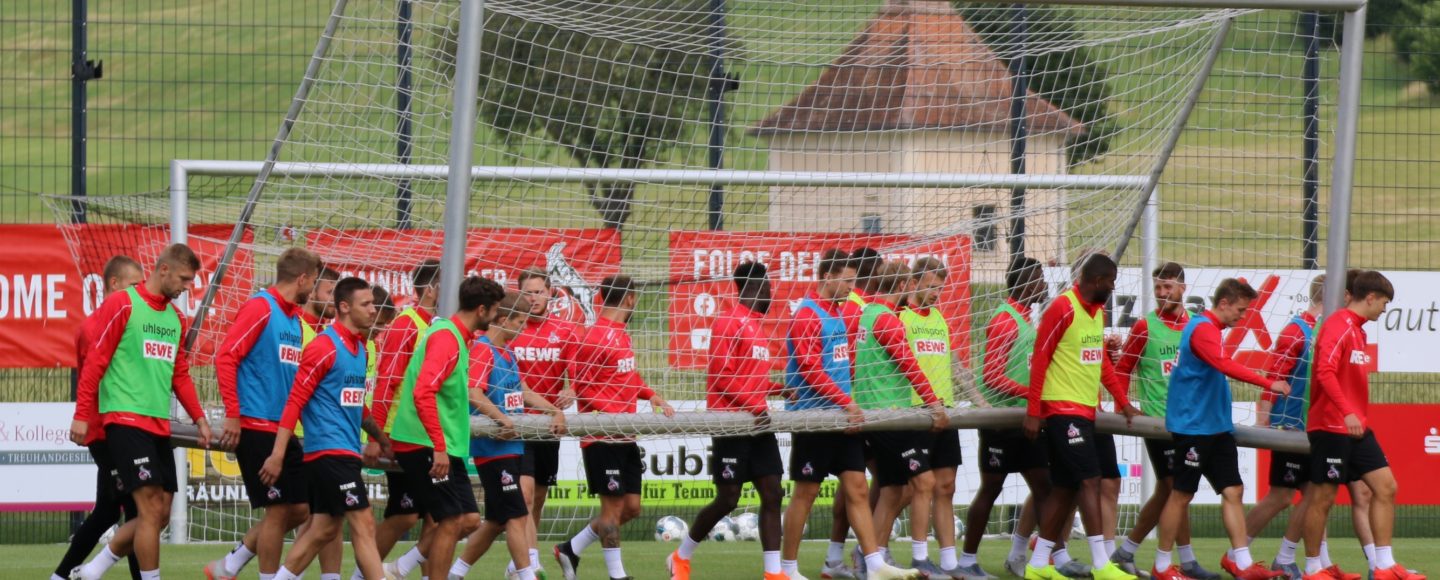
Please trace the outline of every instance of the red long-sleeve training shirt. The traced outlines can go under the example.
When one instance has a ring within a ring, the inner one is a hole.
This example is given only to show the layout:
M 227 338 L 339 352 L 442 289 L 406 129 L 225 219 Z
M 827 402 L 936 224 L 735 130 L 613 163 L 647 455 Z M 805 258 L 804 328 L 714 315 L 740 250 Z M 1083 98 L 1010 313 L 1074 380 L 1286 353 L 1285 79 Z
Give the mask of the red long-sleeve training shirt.
M 553 316 L 541 318 L 530 317 L 526 327 L 510 344 L 515 355 L 520 374 L 529 388 L 553 404 L 565 386 L 567 364 L 563 356 L 567 345 L 573 338 L 577 325 L 572 322 Z M 532 409 L 528 412 L 540 413 L 539 409 Z
M 1317 335 L 1310 410 L 1306 430 L 1347 434 L 1343 417 L 1353 414 L 1358 418 L 1363 428 L 1369 429 L 1367 419 L 1369 395 L 1368 375 L 1366 371 L 1369 361 L 1366 351 L 1368 340 L 1364 329 L 1365 319 L 1347 307 L 1326 318 Z
M 1148 340 L 1148 317 L 1141 317 L 1132 327 L 1122 349 L 1119 360 L 1115 368 L 1116 373 L 1120 378 L 1123 384 L 1130 385 L 1133 380 L 1133 374 L 1143 356 Z M 1181 309 L 1179 314 L 1172 314 L 1161 311 L 1157 312 L 1157 316 L 1172 330 L 1181 331 L 1189 321 L 1189 315 L 1187 311 Z
M 803 308 L 796 312 L 792 320 L 789 336 L 794 348 L 793 356 L 796 361 L 800 375 L 815 394 L 828 399 L 835 404 L 842 407 L 852 403 L 851 397 L 837 385 L 826 372 L 823 356 L 822 324 L 820 318 L 811 309 Z M 841 316 L 839 307 L 812 291 L 808 298 L 831 316 Z M 853 339 L 847 343 L 847 350 L 851 351 L 847 356 L 853 365 Z
M 624 324 L 600 317 L 594 325 L 578 333 L 575 341 L 570 344 L 565 356 L 569 363 L 569 371 L 578 404 L 578 412 L 636 413 L 638 399 L 652 399 L 654 392 L 638 373 L 631 341 Z M 593 437 L 582 438 L 581 447 L 602 439 Z M 609 437 L 604 440 L 629 442 L 630 438 Z
M 915 391 L 926 405 L 940 404 L 939 398 L 934 394 L 933 388 L 914 356 L 906 336 L 906 329 L 894 311 L 896 307 L 888 301 L 880 298 L 872 298 L 871 302 L 884 306 L 890 310 L 875 317 L 873 323 L 872 332 L 881 346 L 895 363 L 900 371 L 910 382 Z
M 986 326 L 986 349 L 983 361 L 984 383 L 1001 394 L 1018 397 L 1025 397 L 1029 389 L 1027 385 L 1022 385 L 1006 376 L 1006 369 L 1012 349 L 1018 337 L 1019 327 L 1011 316 L 995 315 Z M 1028 318 L 1030 314 L 1030 307 L 1007 297 L 1007 303 L 1022 316 Z
M 99 309 L 92 315 L 97 325 L 79 379 L 75 419 L 89 423 L 98 415 L 99 388 L 101 380 L 109 367 L 129 320 L 132 306 L 127 292 L 115 292 L 106 298 Z M 175 357 L 171 388 L 187 414 L 194 420 L 204 415 L 189 371 L 188 354 L 182 347 Z M 169 437 L 170 432 L 170 418 L 158 418 L 123 412 L 113 412 L 100 415 L 100 425 L 118 424 L 141 429 L 158 436 Z M 171 299 L 150 293 L 143 283 L 135 288 L 146 304 L 157 312 L 165 310 Z M 189 326 L 184 314 L 177 312 L 180 322 L 180 336 L 184 336 Z
M 1221 334 L 1222 327 L 1214 313 L 1210 311 L 1201 314 L 1210 324 L 1198 324 L 1192 332 L 1190 338 L 1190 349 L 1199 359 L 1230 378 L 1265 388 L 1273 382 L 1223 354 Z
M 1096 412 L 1096 407 L 1068 401 L 1041 401 L 1047 372 L 1059 342 L 1074 320 L 1074 313 L 1069 300 L 1057 297 L 1045 310 L 1038 326 L 1035 350 L 1031 363 L 1031 384 L 1027 396 L 1027 415 L 1043 418 L 1058 415 L 1076 416 L 1093 420 Z M 1118 408 L 1130 405 L 1125 387 L 1120 381 L 1108 356 L 1101 356 L 1101 381 L 1104 388 L 1110 393 Z M 1102 308 L 1102 304 L 1089 304 L 1076 288 L 1077 301 L 1092 316 Z
M 443 382 L 455 369 L 460 358 L 460 345 L 451 332 L 434 332 L 425 342 L 426 356 L 422 363 L 413 392 L 414 402 L 419 420 L 433 443 L 429 448 L 437 452 L 447 452 L 436 399 Z M 459 329 L 466 344 L 470 343 L 475 337 L 475 333 L 469 330 L 456 315 L 449 320 Z M 422 450 L 424 446 L 396 441 L 394 445 L 395 452 L 406 452 Z
M 415 350 L 419 329 L 409 316 L 400 316 L 380 335 L 377 345 L 376 387 L 372 399 L 372 414 L 382 430 L 388 427 L 389 413 L 395 397 Z M 414 310 L 427 324 L 432 323 L 436 315 L 418 305 Z
M 1299 326 L 1292 321 L 1283 328 L 1267 360 L 1265 371 L 1266 376 L 1272 380 L 1286 380 L 1304 354 L 1305 342 L 1304 335 Z M 1313 328 L 1316 322 L 1316 317 L 1306 311 L 1299 316 Z M 1279 396 L 1267 390 L 1262 396 L 1262 400 L 1274 402 Z
M 839 305 L 839 311 L 847 330 L 848 343 L 851 347 L 850 354 L 853 369 L 855 352 L 854 348 L 859 339 L 860 329 L 860 320 L 863 315 L 864 304 L 858 304 L 847 296 Z M 872 296 L 858 286 L 851 291 L 866 304 L 872 300 Z
M 736 304 L 712 326 L 709 348 L 706 379 L 707 397 L 707 409 L 741 411 L 759 415 L 768 409 L 767 397 L 780 392 L 783 386 L 770 380 L 771 356 L 767 338 L 761 329 L 755 313 L 743 305 Z
M 337 353 L 337 347 L 328 335 L 322 333 L 303 349 L 298 370 L 278 426 L 293 431 L 300 418 L 303 409 L 312 397 L 318 385 L 330 371 L 334 364 Z M 364 350 L 364 337 L 337 323 L 334 327 L 345 342 L 345 346 L 352 354 Z M 303 460 L 308 461 L 325 456 L 359 457 L 359 455 L 345 449 L 329 449 L 305 454 Z M 362 406 L 362 422 L 370 416 L 369 409 Z
M 241 416 L 238 394 L 238 370 L 240 364 L 250 352 L 268 324 L 271 310 L 267 302 L 259 298 L 252 298 L 242 305 L 228 331 L 216 357 L 215 366 L 218 387 L 225 409 L 227 419 L 240 418 L 242 428 L 273 432 L 277 431 L 278 423 L 263 419 Z M 301 307 L 285 299 L 272 287 L 267 291 L 286 314 L 292 317 Z
M 99 318 L 93 313 L 82 322 L 77 332 L 76 339 L 77 369 L 83 369 L 85 360 L 90 348 L 93 343 L 95 334 L 99 332 L 100 328 Z M 97 412 L 87 423 L 88 427 L 83 445 L 87 446 L 105 439 L 103 427 Z M 98 409 L 98 400 L 89 403 Z M 77 410 L 79 405 L 77 398 Z

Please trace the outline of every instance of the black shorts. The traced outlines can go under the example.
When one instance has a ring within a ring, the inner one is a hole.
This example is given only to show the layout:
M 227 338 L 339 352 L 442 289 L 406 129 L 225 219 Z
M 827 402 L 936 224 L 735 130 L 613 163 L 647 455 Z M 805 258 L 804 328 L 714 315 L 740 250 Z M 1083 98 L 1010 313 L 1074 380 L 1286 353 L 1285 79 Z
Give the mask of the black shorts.
M 531 441 L 525 443 L 525 451 L 520 463 L 520 475 L 532 477 L 535 481 L 535 485 L 548 487 L 556 485 L 559 467 L 560 441 Z
M 1119 479 L 1121 476 L 1118 463 L 1118 456 L 1114 434 L 1095 433 L 1096 446 L 1101 477 L 1105 479 Z
M 138 428 L 114 424 L 105 426 L 106 440 L 119 483 L 119 492 L 129 494 L 144 486 L 158 485 L 167 492 L 174 493 L 178 490 L 174 453 L 169 438 L 155 435 Z
M 754 482 L 763 477 L 783 475 L 784 469 L 776 437 L 771 432 L 748 436 L 714 437 L 711 445 L 712 459 L 710 463 L 712 480 L 717 484 L 741 484 L 745 482 Z
M 1048 443 L 1050 455 L 1050 473 L 1052 484 L 1068 489 L 1079 489 L 1083 480 L 1101 477 L 1100 457 L 1093 420 L 1078 416 L 1062 415 L 1055 415 L 1045 419 L 1045 437 Z
M 1040 437 L 1033 441 L 1027 438 L 1020 429 L 980 429 L 979 434 L 979 446 L 980 464 L 979 469 L 982 473 L 1001 474 L 1019 473 L 1031 470 L 1049 468 L 1049 452 L 1046 437 Z
M 1269 474 L 1269 485 L 1273 488 L 1284 488 L 1299 489 L 1309 481 L 1310 459 L 1309 455 L 1304 454 L 1281 452 L 1272 452 Z
M 1162 479 L 1174 476 L 1174 459 L 1175 447 L 1172 441 L 1146 438 L 1144 442 L 1149 460 L 1156 477 Z
M 388 496 L 383 514 L 384 518 L 406 515 L 416 515 L 421 513 L 414 496 L 410 489 L 409 479 L 403 472 L 385 471 Z
M 1361 479 L 1365 474 L 1389 466 L 1388 461 L 1373 432 L 1367 429 L 1361 439 L 1354 439 L 1346 435 L 1320 431 L 1313 431 L 1308 433 L 1311 449 L 1309 469 L 1309 482 L 1320 484 L 1344 484 Z
M 1206 435 L 1172 434 L 1174 443 L 1173 490 L 1193 494 L 1198 490 L 1202 474 L 1217 494 L 1228 487 L 1243 485 L 1238 467 L 1238 449 L 1233 433 Z
M 953 469 L 963 464 L 959 434 L 956 430 L 944 430 L 934 435 L 931 446 L 930 461 L 932 469 L 948 468 Z
M 108 444 L 102 439 L 91 443 L 88 447 L 93 462 L 96 466 L 96 505 L 111 505 L 119 503 L 124 496 L 121 483 L 118 478 L 118 473 L 113 464 Z M 131 517 L 135 516 L 134 512 L 126 512 Z
M 471 513 L 480 513 L 471 485 L 464 460 L 450 455 L 450 467 L 448 475 L 442 479 L 433 479 L 429 473 L 435 453 L 427 448 L 416 451 L 397 453 L 396 458 L 406 476 L 407 484 L 414 497 L 418 512 L 438 521 Z
M 634 443 L 607 443 L 595 442 L 581 448 L 589 494 L 605 496 L 621 496 L 641 493 L 643 468 L 638 445 Z
M 288 441 L 281 474 L 273 486 L 262 484 L 259 474 L 264 463 L 270 457 L 277 434 L 249 429 L 242 429 L 235 453 L 251 507 L 256 509 L 278 504 L 305 504 L 309 502 L 306 478 L 302 471 L 304 452 L 298 440 L 293 437 Z
M 366 486 L 362 476 L 362 461 L 357 457 L 323 456 L 303 463 L 304 473 L 303 479 L 308 485 L 310 512 L 314 514 L 326 514 L 332 516 L 343 516 L 346 512 L 366 509 L 370 507 Z
M 848 434 L 847 433 L 797 433 L 792 435 L 789 463 L 790 480 L 808 482 L 820 482 L 830 475 L 838 475 L 846 471 L 865 472 L 865 448 L 863 437 Z
M 478 477 L 484 494 L 484 518 L 492 523 L 502 524 L 512 519 L 526 516 L 529 514 L 519 482 L 521 470 L 521 455 L 485 460 L 478 458 L 474 459 Z
M 875 459 L 875 484 L 882 487 L 905 485 L 914 477 L 931 470 L 930 455 L 930 448 L 933 444 L 932 434 L 927 431 L 879 431 L 868 433 L 866 437 L 873 451 Z

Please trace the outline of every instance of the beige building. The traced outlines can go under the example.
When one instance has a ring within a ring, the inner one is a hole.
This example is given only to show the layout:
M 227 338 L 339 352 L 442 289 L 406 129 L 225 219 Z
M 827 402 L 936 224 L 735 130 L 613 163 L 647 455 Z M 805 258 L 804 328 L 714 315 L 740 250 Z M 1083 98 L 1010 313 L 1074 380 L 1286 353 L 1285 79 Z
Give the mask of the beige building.
M 818 81 L 751 129 L 751 133 L 768 138 L 770 171 L 1009 173 L 1010 148 L 1009 131 L 1011 84 L 1007 66 L 944 0 L 892 0 L 869 21 L 865 29 L 821 75 Z M 974 273 L 976 280 L 998 281 L 1008 260 L 1009 189 L 960 189 L 773 187 L 770 196 L 770 229 L 777 231 L 862 232 L 911 234 L 968 233 L 975 238 Z M 1068 170 L 1063 147 L 1067 138 L 1084 131 L 1083 125 L 1032 92 L 1026 103 L 1029 131 L 1026 164 L 1030 174 L 1064 174 Z M 1062 244 L 1064 216 L 1062 191 L 1028 190 L 1026 212 L 1042 210 L 1026 218 L 1026 253 L 1044 262 L 1065 260 Z

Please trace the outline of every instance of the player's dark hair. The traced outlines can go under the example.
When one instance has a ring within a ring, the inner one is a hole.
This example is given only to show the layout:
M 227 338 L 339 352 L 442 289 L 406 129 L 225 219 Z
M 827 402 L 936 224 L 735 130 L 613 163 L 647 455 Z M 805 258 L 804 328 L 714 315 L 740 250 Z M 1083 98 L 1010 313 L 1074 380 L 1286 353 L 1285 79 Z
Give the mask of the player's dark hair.
M 1353 297 L 1355 294 L 1354 288 L 1357 277 L 1364 271 L 1356 268 L 1351 268 L 1346 270 L 1346 281 L 1345 288 Z
M 842 250 L 832 248 L 822 252 L 821 258 L 816 268 L 816 274 L 817 278 L 824 278 L 831 275 L 837 274 L 847 267 L 854 267 L 849 261 L 849 255 Z
M 351 276 L 340 280 L 336 283 L 334 291 L 334 300 L 335 304 L 344 303 L 351 304 L 353 296 L 356 292 L 370 288 L 369 283 L 360 278 Z
M 1321 274 L 1311 281 L 1309 292 L 1309 297 L 1312 304 L 1319 304 L 1323 303 L 1325 291 L 1325 286 L 1326 274 Z
M 531 304 L 529 300 L 523 295 L 517 292 L 508 291 L 498 304 L 498 310 L 496 320 L 500 320 L 516 318 L 528 318 L 530 314 Z
M 1373 270 L 1365 270 L 1356 275 L 1351 292 L 1352 300 L 1364 300 L 1373 294 L 1394 300 L 1394 288 L 1391 282 L 1380 272 Z
M 738 295 L 746 297 L 752 296 L 762 288 L 768 274 L 768 269 L 763 263 L 747 261 L 737 266 L 734 272 L 733 279 Z
M 1041 275 L 1043 270 L 1042 264 L 1036 259 L 1026 256 L 1018 256 L 1011 261 L 1006 276 L 1006 286 L 1010 297 L 1018 299 L 1021 288 L 1031 275 Z
M 857 272 L 857 283 L 864 285 L 875 275 L 875 271 L 883 263 L 883 258 L 879 252 L 872 248 L 866 247 L 861 247 L 850 253 L 849 258 L 851 265 Z
M 1116 263 L 1107 255 L 1098 252 L 1086 255 L 1082 260 L 1078 268 L 1079 280 L 1084 281 L 1092 281 L 1108 277 L 1113 277 L 1118 271 Z
M 292 247 L 282 253 L 276 263 L 276 282 L 281 283 L 292 282 L 306 274 L 318 274 L 324 266 L 322 260 L 318 254 L 304 248 Z
M 544 270 L 537 268 L 530 268 L 521 272 L 517 281 L 517 288 L 523 285 L 527 281 L 531 279 L 540 279 L 545 283 L 546 289 L 551 287 L 549 276 Z
M 1212 300 L 1212 304 L 1217 305 L 1222 301 L 1233 302 L 1243 299 L 1246 300 L 1255 300 L 1258 296 L 1258 292 L 1247 283 L 1234 278 L 1226 278 L 1219 283 L 1216 288 Z
M 337 271 L 329 267 L 323 267 L 321 270 L 317 281 L 329 281 L 333 282 L 340 280 L 340 273 Z
M 602 304 L 606 307 L 618 307 L 628 295 L 634 292 L 634 282 L 630 276 L 623 274 L 617 274 L 603 278 L 600 290 Z
M 888 261 L 880 264 L 873 269 L 870 281 L 871 293 L 878 295 L 890 295 L 896 293 L 900 289 L 901 285 L 909 276 L 909 268 L 901 261 Z
M 487 308 L 496 304 L 506 295 L 503 287 L 495 281 L 478 276 L 470 276 L 461 282 L 459 289 L 459 309 L 463 311 L 472 311 L 483 307 Z
M 927 274 L 932 274 L 938 277 L 942 282 L 948 278 L 948 272 L 944 264 L 940 259 L 930 256 L 926 256 L 917 259 L 911 269 L 911 279 L 918 281 Z
M 102 275 L 104 284 L 108 286 L 111 280 L 120 276 L 127 268 L 132 268 L 143 274 L 143 268 L 139 262 L 125 255 L 116 255 L 107 260 L 103 268 Z
M 190 247 L 184 244 L 176 243 L 168 246 L 162 251 L 157 261 L 157 267 L 163 265 L 168 266 L 173 268 L 184 267 L 194 271 L 198 271 L 201 265 L 198 257 Z
M 1175 262 L 1166 262 L 1153 270 L 1152 277 L 1161 280 L 1171 280 L 1183 283 L 1185 282 L 1185 275 L 1183 266 Z
M 387 289 L 381 286 L 377 285 L 372 286 L 372 292 L 375 304 L 377 308 L 377 316 L 382 316 L 389 313 L 393 313 L 397 310 L 392 297 Z
M 417 295 L 421 293 L 421 288 L 433 287 L 439 283 L 440 273 L 440 260 L 432 258 L 424 260 L 413 269 L 411 273 L 411 281 Z

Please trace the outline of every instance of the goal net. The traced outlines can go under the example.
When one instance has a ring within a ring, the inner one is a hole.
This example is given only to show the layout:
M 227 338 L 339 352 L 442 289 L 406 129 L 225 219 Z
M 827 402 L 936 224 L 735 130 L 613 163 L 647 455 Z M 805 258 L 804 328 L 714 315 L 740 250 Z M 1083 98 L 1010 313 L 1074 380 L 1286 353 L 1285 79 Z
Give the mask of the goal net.
M 1310 35 L 1297 12 L 1031 5 L 1026 7 L 931 0 L 486 0 L 479 63 L 478 95 L 465 269 L 515 289 L 522 271 L 546 271 L 554 289 L 548 312 L 582 330 L 596 321 L 600 280 L 622 272 L 635 278 L 640 298 L 627 327 L 643 380 L 683 411 L 704 410 L 711 327 L 737 304 L 731 274 L 744 261 L 767 265 L 775 305 L 761 318 L 777 383 L 784 380 L 788 323 L 818 285 L 817 268 L 824 251 L 871 249 L 885 262 L 938 261 L 947 275 L 929 298 L 908 277 L 887 300 L 930 300 L 949 329 L 911 346 L 948 361 L 953 407 L 998 408 L 1024 404 L 984 371 L 993 321 L 1013 297 L 1029 322 L 1075 279 L 1074 264 L 1088 253 L 1124 253 L 1105 325 L 1116 360 L 1131 327 L 1155 309 L 1150 269 L 1170 260 L 1185 266 L 1184 309 L 1200 311 L 1221 278 L 1244 277 L 1260 292 L 1252 318 L 1226 334 L 1226 352 L 1259 369 L 1287 321 L 1307 308 L 1313 271 L 1305 271 L 1299 215 L 1304 194 L 1305 51 Z M 340 2 L 289 131 L 277 144 L 279 166 L 261 184 L 254 212 L 242 219 L 252 169 L 188 173 L 184 221 L 206 267 L 187 306 L 194 315 L 209 284 L 215 284 L 195 349 L 195 376 L 213 413 L 221 408 L 213 376 L 213 354 L 243 300 L 273 282 L 275 257 L 288 246 L 307 245 L 345 275 L 357 275 L 386 288 L 402 308 L 416 299 L 409 274 L 421 260 L 440 257 L 460 20 L 459 1 L 408 0 L 398 3 Z M 694 515 L 710 494 L 708 436 L 644 436 L 647 517 L 626 532 L 648 538 L 655 517 Z M 70 241 L 82 262 L 125 250 L 150 261 L 172 218 L 170 198 L 162 194 L 88 198 L 92 220 L 110 230 L 75 229 Z M 194 451 L 189 472 L 190 539 L 233 541 L 252 521 L 232 456 Z M 541 538 L 571 534 L 592 515 L 576 440 L 566 439 Z M 1122 531 L 1134 523 L 1145 451 L 1137 437 L 1117 436 Z M 963 430 L 955 513 L 963 518 L 987 459 L 972 430 Z M 1318 80 L 1318 150 L 1328 157 L 1336 86 L 1333 65 Z M 1027 492 L 1019 477 L 1011 477 L 986 530 L 1007 533 Z M 1006 274 L 1017 255 L 1039 261 L 1042 284 L 1027 294 Z M 1236 385 L 1236 423 L 1256 422 L 1257 390 Z M 222 280 L 210 280 L 238 222 L 242 234 Z M 808 534 L 823 538 L 830 523 L 822 498 Z M 1130 395 L 1149 410 L 1162 401 L 1145 399 L 1137 375 Z M 1249 476 L 1256 475 L 1255 451 L 1245 450 Z M 1152 188 L 1159 205 L 1141 213 Z M 754 512 L 759 500 L 747 495 L 742 508 Z M 716 171 L 680 178 L 673 170 Z M 1141 353 L 1156 370 L 1166 361 Z

